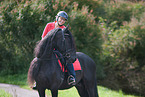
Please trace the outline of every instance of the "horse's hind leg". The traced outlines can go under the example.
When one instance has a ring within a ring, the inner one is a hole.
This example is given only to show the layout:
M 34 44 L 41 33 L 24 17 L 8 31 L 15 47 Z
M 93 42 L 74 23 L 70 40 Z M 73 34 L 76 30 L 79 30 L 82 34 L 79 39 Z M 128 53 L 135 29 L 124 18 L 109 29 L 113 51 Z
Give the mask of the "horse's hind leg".
M 75 86 L 80 96 L 81 97 L 89 97 L 88 93 L 82 80 L 81 82 L 80 82 Z
M 97 86 L 95 81 L 89 82 L 85 81 L 85 86 L 87 89 L 87 91 L 89 95 L 88 97 L 99 97 L 98 94 Z
M 38 88 L 39 97 L 45 97 L 45 89 L 43 88 Z
M 95 84 L 94 91 L 95 89 L 95 97 L 99 97 L 97 85 L 97 81 Z
M 88 90 L 89 97 L 99 97 L 97 91 L 97 86 L 96 87 L 95 85 L 91 87 L 90 85 L 87 90 Z

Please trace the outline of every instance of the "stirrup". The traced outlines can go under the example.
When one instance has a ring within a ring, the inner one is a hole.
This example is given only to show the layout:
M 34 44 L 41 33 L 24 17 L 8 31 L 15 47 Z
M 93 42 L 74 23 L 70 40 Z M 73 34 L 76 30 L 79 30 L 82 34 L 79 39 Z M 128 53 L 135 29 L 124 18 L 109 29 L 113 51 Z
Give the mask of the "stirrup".
M 68 78 L 67 83 L 68 81 L 68 85 L 75 85 L 76 83 L 75 79 L 71 74 Z M 73 80 L 70 82 L 71 77 Z

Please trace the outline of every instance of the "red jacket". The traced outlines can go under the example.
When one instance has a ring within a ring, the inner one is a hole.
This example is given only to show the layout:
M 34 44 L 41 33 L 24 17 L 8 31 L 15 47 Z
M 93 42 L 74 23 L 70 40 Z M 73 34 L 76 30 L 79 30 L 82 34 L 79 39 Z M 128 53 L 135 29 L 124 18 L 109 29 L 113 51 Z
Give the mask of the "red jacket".
M 41 37 L 44 38 L 48 32 L 54 29 L 55 27 L 55 25 L 56 21 L 54 22 L 48 23 L 45 27 L 45 28 Z M 66 27 L 64 26 L 60 26 L 61 27 L 58 27 L 62 29 Z

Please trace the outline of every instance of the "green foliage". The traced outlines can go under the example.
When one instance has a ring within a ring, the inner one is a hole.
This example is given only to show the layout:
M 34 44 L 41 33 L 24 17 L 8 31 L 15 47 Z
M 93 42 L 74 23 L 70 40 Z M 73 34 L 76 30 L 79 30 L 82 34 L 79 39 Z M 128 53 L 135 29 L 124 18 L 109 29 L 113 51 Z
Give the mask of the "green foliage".
M 104 17 L 106 15 L 105 8 L 103 0 L 69 0 L 71 4 L 72 3 L 74 3 L 74 6 L 77 6 L 77 9 L 81 10 L 85 5 L 88 9 L 88 12 L 94 15 L 94 18 L 97 23 L 98 21 L 98 17 Z
M 100 17 L 100 22 L 99 28 L 101 29 L 102 35 L 104 42 L 102 46 L 102 52 L 101 59 L 102 65 L 103 63 L 105 67 L 105 71 L 109 73 L 109 72 L 115 73 L 112 76 L 113 81 L 115 77 L 116 80 L 113 82 L 119 82 L 115 84 L 117 84 L 121 86 L 124 85 L 123 87 L 120 87 L 124 90 L 122 91 L 130 92 L 134 91 L 139 94 L 144 95 L 144 87 L 143 83 L 141 86 L 141 83 L 145 82 L 142 80 L 145 80 L 142 76 L 145 69 L 145 65 L 144 61 L 145 57 L 145 51 L 144 53 L 145 45 L 144 46 L 145 38 L 145 20 L 145 14 L 143 13 L 139 19 L 132 17 L 130 22 L 124 22 L 124 25 L 120 27 L 119 28 L 116 21 L 112 22 L 109 24 L 107 24 L 107 19 L 104 19 Z M 137 72 L 138 77 L 133 77 Z M 133 76 L 132 77 L 128 77 L 131 76 Z M 113 85 L 112 89 L 114 87 Z M 133 83 L 132 81 L 133 79 Z M 140 87 L 139 85 L 140 83 Z
M 112 2 L 114 1 L 111 2 L 107 4 L 106 5 L 106 10 L 107 14 L 106 18 L 108 18 L 109 23 L 114 22 L 112 21 L 117 21 L 117 25 L 121 26 L 123 23 L 123 21 L 130 21 L 130 19 L 132 15 L 132 8 L 128 6 L 128 3 L 118 3 L 117 1 L 115 2 L 116 1 Z
M 0 64 L 2 68 L 1 72 L 4 71 L 5 73 L 17 73 L 26 69 L 27 67 L 28 69 L 28 65 L 33 56 L 33 48 L 35 44 L 38 39 L 38 37 L 40 29 L 40 27 L 42 31 L 42 27 L 41 27 L 45 21 L 45 18 L 38 14 L 38 12 L 37 8 L 31 8 L 31 2 L 27 1 L 26 2 L 22 1 L 21 4 L 21 6 L 18 6 L 17 2 L 13 2 L 2 6 L 1 8 L 2 12 L 1 17 L 2 15 L 1 22 L 1 27 L 0 25 L 1 30 L 0 37 L 1 39 L 0 44 L 3 45 L 3 46 L 5 50 L 2 51 L 0 55 L 1 55 L 2 64 Z M 7 54 L 6 56 L 3 54 Z M 42 18 L 44 19 L 41 19 Z M 5 71 L 6 69 L 6 72 Z
M 141 15 L 145 10 L 145 8 L 144 3 L 141 2 L 137 3 L 133 3 L 122 0 L 115 0 L 117 1 L 112 0 L 109 2 L 108 0 L 106 4 L 105 2 L 105 9 L 106 15 L 102 17 L 104 18 L 107 18 L 108 19 L 107 23 L 109 23 L 109 24 L 114 21 L 117 21 L 117 25 L 120 26 L 124 25 L 124 22 L 129 22 L 131 20 L 132 16 L 136 17 L 138 20 L 141 16 Z
M 130 56 L 133 57 L 133 56 L 136 57 L 136 60 L 140 68 L 142 68 L 145 64 L 145 60 L 144 62 L 145 56 L 145 49 L 144 51 L 145 47 L 145 44 L 144 46 L 145 40 L 145 13 L 143 13 L 142 15 L 141 13 L 141 18 L 139 20 L 135 18 L 132 18 L 131 22 L 128 24 L 132 30 L 133 30 L 136 36 L 136 42 L 134 43 L 135 45 L 133 49 L 132 51 L 131 49 Z
M 99 39 L 100 39 L 100 32 L 98 28 L 97 30 L 97 25 L 94 20 L 95 18 L 92 14 L 88 12 L 88 8 L 84 6 L 81 10 L 73 10 L 71 14 L 70 13 L 71 17 L 71 23 L 70 21 L 71 29 L 71 30 L 74 36 L 76 41 L 77 49 L 79 51 L 83 51 L 88 54 L 91 55 L 97 56 L 93 54 L 92 55 L 92 51 L 98 51 L 100 50 L 100 46 L 101 42 Z M 85 48 L 88 46 L 89 46 L 89 48 Z
M 102 33 L 104 42 L 102 46 L 103 46 L 103 52 L 102 56 L 104 57 L 101 57 L 105 64 L 114 67 L 118 67 L 119 69 L 120 65 L 122 68 L 121 63 L 124 66 L 125 63 L 130 62 L 129 66 L 128 67 L 126 63 L 126 65 L 127 67 L 136 68 L 144 65 L 144 61 L 143 61 L 145 57 L 144 54 L 144 50 L 142 49 L 145 49 L 143 43 L 145 42 L 144 28 L 141 29 L 141 27 L 145 27 L 143 25 L 135 27 L 135 29 L 131 29 L 128 25 L 120 27 L 120 29 L 113 30 L 116 28 L 116 22 L 112 22 L 109 26 L 108 28 L 106 23 L 104 19 L 100 18 L 100 26 Z M 132 61 L 138 60 L 142 60 L 141 63 L 138 61 L 138 64 L 131 64 Z
M 133 15 L 136 19 L 140 19 L 141 18 L 143 13 L 145 12 L 145 8 L 144 3 L 140 2 L 141 3 L 136 3 L 131 5 L 132 9 Z
M 7 75 L 2 75 L 1 73 L 0 78 L 0 83 L 6 83 L 16 85 L 20 85 L 21 87 L 24 86 L 28 85 L 27 82 L 27 74 L 19 74 L 21 73 L 17 74 Z

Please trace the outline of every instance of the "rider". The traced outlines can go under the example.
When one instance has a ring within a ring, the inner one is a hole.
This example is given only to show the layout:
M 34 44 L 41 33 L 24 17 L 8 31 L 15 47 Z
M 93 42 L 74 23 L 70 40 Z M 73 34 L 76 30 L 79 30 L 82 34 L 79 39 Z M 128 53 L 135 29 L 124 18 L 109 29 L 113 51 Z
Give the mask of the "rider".
M 62 29 L 66 27 L 63 25 L 68 19 L 68 16 L 66 12 L 65 11 L 61 11 L 57 13 L 59 14 L 56 15 L 56 21 L 49 23 L 45 26 L 45 28 L 41 37 L 42 37 L 42 39 L 45 37 L 48 32 L 56 28 L 61 28 Z M 69 71 L 68 84 L 71 85 L 75 85 L 76 81 L 75 80 L 76 75 L 74 69 L 72 62 L 71 64 L 69 64 L 67 62 L 67 70 Z M 32 88 L 35 89 L 35 87 Z

